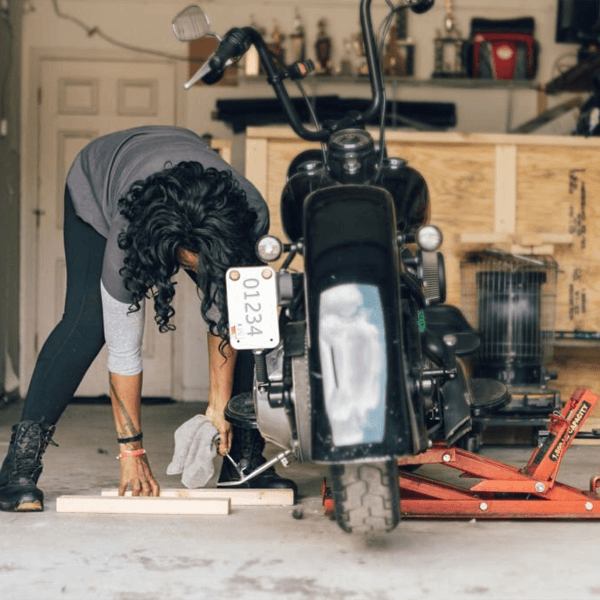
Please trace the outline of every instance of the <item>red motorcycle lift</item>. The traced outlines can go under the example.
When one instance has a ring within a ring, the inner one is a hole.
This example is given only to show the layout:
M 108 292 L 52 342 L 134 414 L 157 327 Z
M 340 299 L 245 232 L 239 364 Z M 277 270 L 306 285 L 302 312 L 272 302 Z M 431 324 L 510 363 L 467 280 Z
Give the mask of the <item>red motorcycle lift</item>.
M 600 475 L 591 479 L 589 491 L 583 491 L 555 481 L 564 454 L 598 401 L 598 396 L 588 390 L 578 387 L 559 415 L 551 414 L 547 437 L 534 451 L 526 466 L 520 469 L 453 447 L 435 446 L 420 455 L 399 459 L 399 467 L 410 465 L 438 464 L 462 471 L 461 477 L 480 479 L 468 489 L 402 471 L 400 481 L 402 516 L 409 518 L 539 519 L 600 519 L 600 497 L 597 492 L 600 482 Z
M 436 445 L 421 454 L 399 460 L 401 509 L 403 518 L 462 519 L 600 519 L 600 495 L 596 492 L 600 486 L 600 475 L 591 479 L 589 491 L 583 491 L 555 481 L 564 454 L 599 400 L 598 396 L 586 389 L 578 388 L 559 414 L 551 414 L 547 437 L 534 451 L 526 466 L 520 469 L 466 451 L 459 448 Z M 477 483 L 467 488 L 425 477 L 402 469 L 406 466 L 437 464 L 462 471 L 460 477 L 479 479 Z M 323 483 L 323 504 L 326 515 L 334 512 L 330 489 Z

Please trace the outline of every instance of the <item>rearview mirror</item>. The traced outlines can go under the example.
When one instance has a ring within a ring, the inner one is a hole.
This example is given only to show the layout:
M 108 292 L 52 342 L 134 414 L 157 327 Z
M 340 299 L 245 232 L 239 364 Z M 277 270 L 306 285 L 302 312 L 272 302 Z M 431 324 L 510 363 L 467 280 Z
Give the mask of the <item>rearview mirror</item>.
M 172 23 L 173 30 L 176 37 L 179 41 L 185 42 L 194 40 L 209 36 L 213 36 L 220 40 L 219 36 L 210 30 L 210 24 L 208 16 L 198 5 L 190 5 L 179 13 L 174 19 Z

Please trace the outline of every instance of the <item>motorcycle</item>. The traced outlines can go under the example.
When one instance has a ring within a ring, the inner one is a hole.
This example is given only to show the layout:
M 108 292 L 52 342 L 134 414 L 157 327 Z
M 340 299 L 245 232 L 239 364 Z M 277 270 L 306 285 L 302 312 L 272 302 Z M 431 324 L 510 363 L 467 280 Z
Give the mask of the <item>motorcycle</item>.
M 258 266 L 234 267 L 226 273 L 231 346 L 239 350 L 251 350 L 256 361 L 253 394 L 232 398 L 226 411 L 229 419 L 244 426 L 257 427 L 263 436 L 283 451 L 252 474 L 237 466 L 242 484 L 279 461 L 286 465 L 290 460 L 328 465 L 337 523 L 347 532 L 390 532 L 401 520 L 398 460 L 423 452 L 437 442 L 453 445 L 471 431 L 474 396 L 463 357 L 477 349 L 479 339 L 458 309 L 445 303 L 445 277 L 441 230 L 429 223 L 429 196 L 425 179 L 403 159 L 387 156 L 385 141 L 385 92 L 381 64 L 383 41 L 396 11 L 408 9 L 421 14 L 433 6 L 433 0 L 404 0 L 397 6 L 386 0 L 390 10 L 377 43 L 372 22 L 371 0 L 360 0 L 360 23 L 372 94 L 370 104 L 363 112 L 353 111 L 339 119 L 320 122 L 314 112 L 312 128 L 302 123 L 284 83 L 288 80 L 298 83 L 315 68 L 309 60 L 286 66 L 273 57 L 261 35 L 252 27 L 232 28 L 222 38 L 211 32 L 207 15 L 196 5 L 183 10 L 172 23 L 176 36 L 184 42 L 211 34 L 220 41 L 217 48 L 188 83 L 214 83 L 253 46 L 293 131 L 302 139 L 319 143 L 321 147 L 304 151 L 291 162 L 281 200 L 281 215 L 287 242 L 268 234 L 257 242 Z M 378 141 L 366 128 L 375 120 L 379 125 Z M 290 263 L 301 255 L 304 268 L 293 271 Z

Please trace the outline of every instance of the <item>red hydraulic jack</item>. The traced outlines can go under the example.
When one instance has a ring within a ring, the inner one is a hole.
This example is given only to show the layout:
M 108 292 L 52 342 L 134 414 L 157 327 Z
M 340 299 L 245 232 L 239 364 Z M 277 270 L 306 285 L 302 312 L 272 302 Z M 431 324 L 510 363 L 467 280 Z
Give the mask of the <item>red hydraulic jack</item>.
M 598 401 L 598 396 L 586 389 L 578 387 L 559 415 L 551 414 L 547 437 L 534 451 L 526 466 L 520 469 L 453 447 L 435 445 L 424 453 L 399 460 L 399 466 L 437 464 L 462 471 L 461 477 L 478 479 L 478 483 L 466 488 L 426 478 L 413 473 L 403 472 L 400 477 L 401 507 L 402 515 L 407 518 L 546 519 L 600 519 L 600 495 L 596 492 L 600 486 L 600 476 L 592 478 L 588 492 L 555 481 L 564 454 Z
M 598 396 L 586 389 L 578 388 L 559 414 L 551 414 L 547 437 L 534 451 L 526 466 L 520 469 L 453 447 L 437 445 L 418 455 L 399 459 L 401 474 L 399 479 L 402 516 L 406 518 L 460 519 L 600 519 L 600 495 L 596 492 L 600 486 L 600 475 L 592 478 L 588 492 L 555 481 L 564 454 L 598 401 Z M 416 466 L 436 464 L 462 471 L 461 477 L 478 479 L 477 483 L 469 487 L 461 487 L 402 470 L 403 466 Z M 323 508 L 327 514 L 333 513 L 333 502 L 329 488 L 323 483 Z

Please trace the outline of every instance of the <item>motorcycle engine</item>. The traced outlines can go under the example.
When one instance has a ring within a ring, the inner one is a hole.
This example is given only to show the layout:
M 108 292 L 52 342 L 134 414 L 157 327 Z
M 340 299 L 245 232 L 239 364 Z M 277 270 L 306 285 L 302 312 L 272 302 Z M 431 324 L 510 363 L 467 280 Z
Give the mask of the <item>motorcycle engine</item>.
M 257 381 L 254 389 L 257 425 L 263 436 L 276 445 L 285 449 L 293 449 L 297 462 L 310 462 L 312 453 L 312 435 L 311 424 L 312 410 L 306 342 L 306 330 L 304 321 L 282 319 L 283 339 L 278 346 L 264 354 L 264 364 L 266 379 L 269 385 L 262 385 Z

